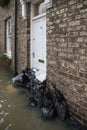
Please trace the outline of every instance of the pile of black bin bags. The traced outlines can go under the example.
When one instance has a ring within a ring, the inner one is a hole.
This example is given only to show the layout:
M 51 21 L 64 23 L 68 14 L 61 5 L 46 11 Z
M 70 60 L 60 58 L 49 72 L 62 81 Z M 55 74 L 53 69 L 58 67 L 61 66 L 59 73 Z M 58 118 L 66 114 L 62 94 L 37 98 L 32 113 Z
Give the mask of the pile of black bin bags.
M 66 120 L 67 117 L 69 112 L 67 104 L 64 98 L 58 89 L 54 86 L 53 87 L 55 95 L 56 96 L 52 97 L 48 88 L 47 86 L 46 88 L 46 85 L 45 80 L 43 83 L 37 80 L 35 75 L 35 71 L 32 70 L 34 69 L 27 69 L 24 71 L 22 71 L 22 73 L 14 78 L 13 77 L 13 82 L 14 86 L 24 87 L 28 89 L 31 94 L 32 92 L 32 97 L 29 97 L 29 105 L 36 108 L 40 109 L 42 118 L 46 120 L 50 120 L 55 118 L 57 115 L 62 121 Z

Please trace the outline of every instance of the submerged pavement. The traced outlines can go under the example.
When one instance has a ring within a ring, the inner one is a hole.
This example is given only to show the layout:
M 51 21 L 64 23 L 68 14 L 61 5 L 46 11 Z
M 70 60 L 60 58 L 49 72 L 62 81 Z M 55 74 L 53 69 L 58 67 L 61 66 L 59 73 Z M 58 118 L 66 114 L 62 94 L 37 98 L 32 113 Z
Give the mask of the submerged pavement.
M 11 82 L 11 74 L 8 70 L 4 69 L 0 64 L 0 130 L 74 130 L 73 128 L 69 127 L 66 123 L 61 121 L 57 118 L 51 121 L 43 120 L 41 118 L 40 112 L 34 109 L 31 109 L 28 104 L 29 104 L 28 100 L 29 96 L 29 93 L 27 89 L 19 88 L 14 87 Z

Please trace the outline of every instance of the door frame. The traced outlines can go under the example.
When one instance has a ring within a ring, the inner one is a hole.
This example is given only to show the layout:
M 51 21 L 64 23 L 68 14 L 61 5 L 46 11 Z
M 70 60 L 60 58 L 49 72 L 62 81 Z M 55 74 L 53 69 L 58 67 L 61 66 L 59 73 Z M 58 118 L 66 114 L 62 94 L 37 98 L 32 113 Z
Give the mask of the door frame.
M 34 30 L 33 25 L 33 20 L 34 20 L 38 19 L 42 17 L 46 17 L 46 13 L 44 13 L 40 15 L 33 17 L 34 15 L 34 3 L 32 1 L 31 6 L 31 11 L 30 18 L 31 16 L 30 26 L 31 30 L 30 28 L 30 68 L 34 67 L 33 66 L 33 59 L 32 61 L 33 57 L 32 59 L 33 47 L 33 28 Z

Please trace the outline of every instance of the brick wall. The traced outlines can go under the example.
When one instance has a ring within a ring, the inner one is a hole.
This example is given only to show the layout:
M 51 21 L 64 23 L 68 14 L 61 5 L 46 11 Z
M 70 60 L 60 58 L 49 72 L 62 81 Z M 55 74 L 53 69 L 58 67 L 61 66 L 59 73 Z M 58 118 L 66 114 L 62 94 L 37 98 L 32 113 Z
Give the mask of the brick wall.
M 52 83 L 55 83 L 57 87 L 63 94 L 69 106 L 70 112 L 70 113 L 82 123 L 83 123 L 87 124 L 87 7 L 86 9 L 87 4 L 87 0 L 53 0 L 53 7 L 47 10 L 47 83 L 50 88 L 52 88 Z M 29 67 L 30 63 L 30 11 L 30 5 L 31 4 L 27 3 L 27 19 L 23 20 L 21 12 L 21 5 L 19 1 L 19 0 L 18 1 L 18 9 L 17 34 L 17 68 L 18 72 L 19 72 L 27 67 Z M 11 17 L 12 33 L 11 41 L 12 45 L 12 68 L 14 71 L 14 2 L 15 1 L 11 0 L 8 6 L 4 8 L 0 8 L 0 53 L 4 53 L 5 51 L 5 22 L 8 17 Z
M 30 5 L 31 4 L 27 3 L 27 9 L 26 16 L 27 14 L 25 21 L 22 17 L 22 10 L 20 2 L 20 0 L 18 0 L 17 11 L 17 17 L 18 15 L 17 20 L 17 51 L 16 49 L 17 55 L 17 71 L 20 72 L 21 70 L 27 68 L 25 67 L 29 67 L 30 63 Z M 5 8 L 1 8 L 0 6 L 0 53 L 4 53 L 6 52 L 5 48 L 6 44 L 6 37 L 5 32 L 6 34 L 6 27 L 5 29 L 6 24 L 6 20 L 10 17 L 11 17 L 11 44 L 12 56 L 12 60 L 11 69 L 14 70 L 14 11 L 15 9 L 14 0 L 10 0 L 10 3 Z
M 17 68 L 19 73 L 21 70 L 27 68 L 25 67 L 29 67 L 30 63 L 30 5 L 31 4 L 27 3 L 27 13 L 26 11 L 27 15 L 26 17 L 28 17 L 24 20 L 22 17 L 22 13 L 21 15 L 22 11 L 20 1 L 18 1 L 18 13 L 17 28 Z
M 82 123 L 85 123 L 87 126 L 87 0 L 57 0 L 59 1 L 53 0 L 53 7 L 47 10 L 47 82 L 48 86 L 52 89 L 52 83 L 55 83 L 57 87 L 63 94 L 69 106 L 70 112 L 72 115 Z
M 6 45 L 6 21 L 10 16 L 11 18 L 11 33 L 12 31 L 11 39 L 11 43 L 12 47 L 11 45 L 12 53 L 12 61 L 11 66 L 12 70 L 14 67 L 13 63 L 14 65 L 13 61 L 14 62 L 13 58 L 14 60 L 14 53 L 13 55 L 14 51 L 14 0 L 10 0 L 10 3 L 8 4 L 9 5 L 3 8 L 0 7 L 0 55 L 2 53 L 6 53 L 6 47 L 5 49 Z

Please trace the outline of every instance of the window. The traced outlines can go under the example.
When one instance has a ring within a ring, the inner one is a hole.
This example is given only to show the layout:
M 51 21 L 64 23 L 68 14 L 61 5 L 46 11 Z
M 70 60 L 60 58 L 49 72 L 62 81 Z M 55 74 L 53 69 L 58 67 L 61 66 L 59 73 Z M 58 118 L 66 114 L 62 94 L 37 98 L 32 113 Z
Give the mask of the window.
M 34 4 L 34 16 L 37 16 L 47 11 L 46 10 L 46 9 L 44 0 L 40 0 L 40 1 Z
M 6 54 L 10 59 L 11 57 L 11 19 L 10 18 L 6 20 Z

